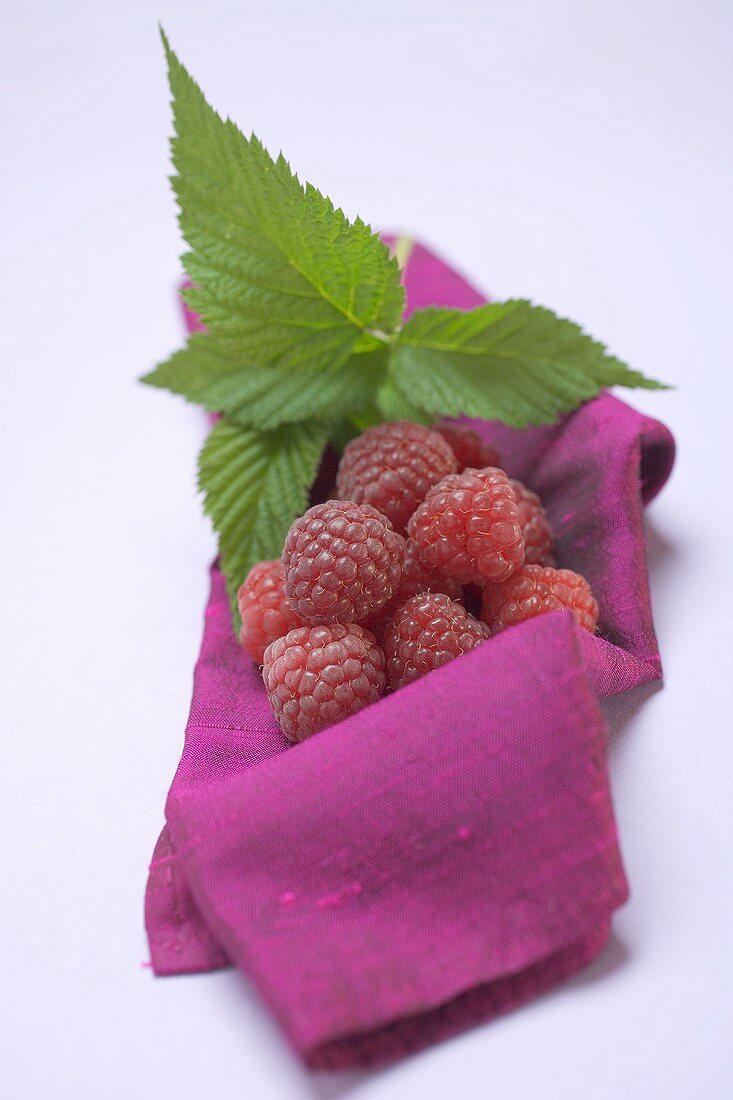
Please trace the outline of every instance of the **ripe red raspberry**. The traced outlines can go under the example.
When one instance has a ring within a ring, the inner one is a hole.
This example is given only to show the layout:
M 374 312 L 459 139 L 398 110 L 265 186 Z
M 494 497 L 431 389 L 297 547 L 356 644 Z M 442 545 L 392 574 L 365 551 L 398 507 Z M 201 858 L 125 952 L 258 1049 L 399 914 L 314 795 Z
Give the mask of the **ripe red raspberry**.
M 313 625 L 356 622 L 374 614 L 390 599 L 401 578 L 405 551 L 404 539 L 394 531 L 388 519 L 370 505 L 337 500 L 313 506 L 292 524 L 285 541 L 282 557 L 286 597 L 290 606 L 305 622 Z
M 386 682 L 384 653 L 370 633 L 356 624 L 322 626 L 297 628 L 270 644 L 265 651 L 263 671 L 264 684 L 277 719 L 285 735 L 292 741 L 300 741 L 376 701 L 384 691 Z
M 288 604 L 285 597 L 283 572 L 281 561 L 263 561 L 252 568 L 237 594 L 238 606 L 242 622 L 240 641 L 246 651 L 257 664 L 262 664 L 265 648 L 273 641 L 283 636 L 290 630 L 303 624 L 303 620 Z
M 458 473 L 462 472 L 467 468 L 501 467 L 501 459 L 498 451 L 490 445 L 483 442 L 478 432 L 472 429 L 455 424 L 441 424 L 435 428 L 449 443 L 455 455 L 458 465 Z
M 505 473 L 497 468 L 489 467 L 481 470 L 468 469 L 461 474 L 450 475 L 433 487 L 412 517 L 408 526 L 409 537 L 417 543 L 420 556 L 425 563 L 464 584 L 472 583 L 503 582 L 524 562 L 524 544 L 515 494 Z
M 556 563 L 552 553 L 553 535 L 547 514 L 538 495 L 528 488 L 519 480 L 511 479 L 511 484 L 516 496 L 519 514 L 519 520 L 525 544 L 525 563 L 555 567 Z
M 462 589 L 458 582 L 442 575 L 424 564 L 419 558 L 416 544 L 408 539 L 406 545 L 403 575 L 393 595 L 376 615 L 365 621 L 363 625 L 373 633 L 378 641 L 382 639 L 385 628 L 395 611 L 413 596 L 423 593 L 432 592 L 444 593 L 454 600 L 460 600 L 462 596 Z
M 463 606 L 441 593 L 428 593 L 414 596 L 398 609 L 385 631 L 384 647 L 389 685 L 393 691 L 469 651 L 491 635 L 488 627 L 468 613 Z
M 482 618 L 494 634 L 505 628 L 550 611 L 569 609 L 580 626 L 593 634 L 598 623 L 599 608 L 587 582 L 581 575 L 569 570 L 529 564 L 522 567 L 504 585 L 486 585 L 483 599 Z
M 448 443 L 438 432 L 407 421 L 397 421 L 373 426 L 347 444 L 340 462 L 337 477 L 337 493 L 339 497 L 374 506 L 388 517 L 397 531 L 403 533 L 409 518 L 424 498 L 430 487 L 457 468 L 455 457 Z

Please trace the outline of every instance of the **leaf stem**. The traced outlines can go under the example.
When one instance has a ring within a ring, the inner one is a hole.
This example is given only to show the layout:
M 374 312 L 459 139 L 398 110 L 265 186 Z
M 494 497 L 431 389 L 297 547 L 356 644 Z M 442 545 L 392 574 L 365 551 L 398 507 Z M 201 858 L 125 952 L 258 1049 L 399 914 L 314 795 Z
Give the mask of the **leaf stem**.
M 393 245 L 392 251 L 395 258 L 401 271 L 404 271 L 407 263 L 414 248 L 415 243 L 414 239 L 408 236 L 402 235 L 397 238 Z

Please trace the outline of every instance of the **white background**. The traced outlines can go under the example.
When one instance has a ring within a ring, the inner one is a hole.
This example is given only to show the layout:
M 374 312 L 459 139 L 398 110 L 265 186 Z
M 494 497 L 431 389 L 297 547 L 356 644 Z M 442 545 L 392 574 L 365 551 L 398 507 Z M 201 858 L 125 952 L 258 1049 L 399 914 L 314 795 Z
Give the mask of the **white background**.
M 1 1090 L 10 1098 L 439 1098 L 718 1099 L 730 1095 L 731 761 L 731 388 L 732 5 L 725 2 L 529 2 L 174 2 L 4 3 L 0 36 L 2 144 L 2 507 L 0 632 L 3 933 Z M 576 980 L 519 1012 L 375 1074 L 310 1075 L 299 1066 L 257 998 L 237 972 L 156 981 L 147 969 L 141 910 L 146 868 L 181 745 L 213 544 L 194 493 L 195 453 L 204 428 L 197 411 L 133 381 L 182 340 L 174 293 L 180 245 L 167 177 L 168 101 L 157 19 L 214 104 L 288 156 L 301 174 L 376 226 L 412 231 L 498 296 L 525 295 L 578 319 L 634 366 L 678 385 L 671 394 L 635 394 L 629 400 L 670 424 L 681 445 L 673 481 L 649 511 L 649 547 L 656 620 L 668 678 L 664 689 L 624 700 L 612 709 L 612 774 L 623 848 L 633 890 L 606 955 Z

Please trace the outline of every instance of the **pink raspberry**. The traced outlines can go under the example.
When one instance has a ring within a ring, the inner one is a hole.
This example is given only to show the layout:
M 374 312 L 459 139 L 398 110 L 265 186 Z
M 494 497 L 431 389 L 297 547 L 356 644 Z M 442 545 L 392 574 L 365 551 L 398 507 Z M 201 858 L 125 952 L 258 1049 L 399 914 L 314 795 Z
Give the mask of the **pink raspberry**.
M 384 644 L 389 685 L 392 690 L 398 689 L 470 650 L 491 635 L 488 627 L 468 613 L 463 606 L 441 593 L 427 593 L 412 597 L 396 613 L 385 631 Z
M 595 632 L 599 614 L 598 605 L 587 582 L 581 575 L 569 570 L 530 564 L 522 567 L 506 582 L 500 585 L 487 585 L 484 591 L 482 614 L 483 621 L 489 625 L 492 634 L 541 614 L 556 610 L 569 609 L 580 626 L 591 633 Z
M 408 539 L 406 545 L 403 575 L 393 595 L 376 615 L 369 618 L 363 625 L 373 633 L 378 640 L 382 639 L 385 628 L 395 611 L 414 595 L 430 592 L 439 592 L 445 594 L 454 600 L 460 600 L 462 596 L 462 589 L 458 582 L 442 575 L 425 565 L 419 558 L 416 544 Z
M 511 478 L 511 485 L 515 492 L 519 514 L 519 520 L 525 544 L 525 563 L 555 567 L 556 562 L 552 553 L 553 543 L 553 535 L 547 514 L 538 495 L 528 488 L 519 480 Z
M 371 634 L 356 624 L 333 624 L 328 626 L 298 627 L 269 645 L 264 654 L 263 679 L 275 715 L 285 735 L 292 741 L 300 741 L 376 701 L 385 690 L 385 656 Z
M 312 507 L 292 524 L 285 541 L 282 557 L 286 598 L 290 606 L 306 623 L 317 625 L 360 621 L 376 613 L 392 596 L 402 576 L 405 547 L 404 539 L 394 531 L 389 520 L 369 504 L 356 504 L 350 501 L 332 500 Z
M 472 429 L 455 424 L 441 424 L 435 428 L 449 443 L 455 455 L 458 465 L 458 473 L 462 472 L 467 468 L 501 467 L 501 459 L 498 451 L 490 445 L 483 442 L 478 432 Z
M 345 447 L 337 473 L 337 493 L 339 497 L 374 506 L 388 517 L 397 531 L 403 533 L 409 518 L 424 498 L 430 487 L 446 475 L 456 470 L 456 460 L 449 444 L 438 432 L 406 421 L 377 424 L 367 429 Z
M 252 568 L 237 594 L 238 606 L 242 622 L 240 641 L 246 651 L 257 664 L 262 664 L 265 648 L 273 641 L 285 635 L 291 629 L 303 625 L 303 621 L 288 604 L 285 597 L 283 572 L 281 561 L 263 561 Z
M 524 543 L 515 493 L 505 473 L 497 468 L 489 467 L 481 470 L 467 469 L 461 474 L 450 475 L 433 487 L 412 517 L 408 526 L 409 537 L 417 543 L 420 556 L 425 563 L 464 584 L 472 583 L 503 582 L 524 562 Z

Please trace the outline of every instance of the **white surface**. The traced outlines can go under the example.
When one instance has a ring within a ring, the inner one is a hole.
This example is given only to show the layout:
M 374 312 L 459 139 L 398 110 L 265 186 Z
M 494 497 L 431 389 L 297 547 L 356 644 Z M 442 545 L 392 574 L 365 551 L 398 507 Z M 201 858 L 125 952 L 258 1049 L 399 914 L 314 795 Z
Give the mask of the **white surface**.
M 0 1037 L 3 1093 L 7 1097 L 386 1098 L 723 1098 L 731 1083 L 730 1015 L 731 489 L 723 468 L 731 444 L 731 4 L 724 2 L 368 3 L 10 2 L 5 1 L 2 37 L 3 381 L 2 696 L 2 995 L 9 1003 Z M 166 176 L 169 115 L 157 18 L 216 106 L 287 153 L 299 172 L 376 225 L 414 231 L 497 295 L 524 294 L 579 319 L 633 364 L 680 387 L 669 395 L 633 395 L 631 401 L 670 423 L 681 445 L 673 481 L 649 512 L 652 587 L 667 677 L 665 690 L 616 705 L 631 712 L 612 744 L 613 785 L 633 899 L 617 917 L 615 944 L 586 974 L 520 1012 L 376 1074 L 329 1077 L 305 1074 L 237 973 L 154 981 L 146 969 L 141 905 L 146 867 L 181 744 L 213 545 L 192 488 L 202 419 L 180 401 L 135 385 L 133 379 L 181 341 L 173 294 L 179 242 Z

